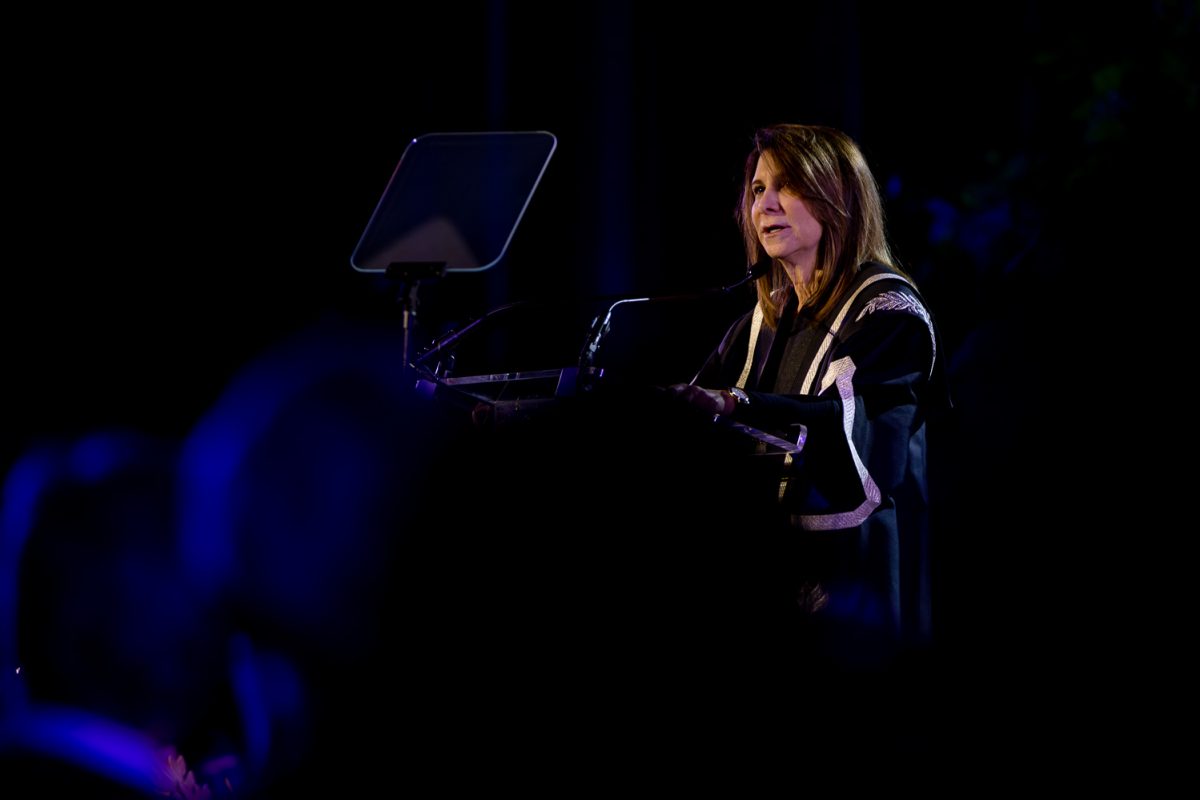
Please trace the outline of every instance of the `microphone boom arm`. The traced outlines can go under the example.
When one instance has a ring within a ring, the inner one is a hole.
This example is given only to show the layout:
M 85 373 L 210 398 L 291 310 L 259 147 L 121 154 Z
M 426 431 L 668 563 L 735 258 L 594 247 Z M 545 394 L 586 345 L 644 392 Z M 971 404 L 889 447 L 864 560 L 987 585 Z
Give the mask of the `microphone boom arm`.
M 603 316 L 598 315 L 594 318 L 580 355 L 579 364 L 581 371 L 593 367 L 599 350 L 604 338 L 610 330 L 613 313 L 618 306 L 628 303 L 655 302 L 666 302 L 698 299 L 716 294 L 727 294 L 766 274 L 773 260 L 768 256 L 748 266 L 745 275 L 736 282 L 719 288 L 693 293 L 654 297 L 644 297 L 619 299 L 611 304 Z

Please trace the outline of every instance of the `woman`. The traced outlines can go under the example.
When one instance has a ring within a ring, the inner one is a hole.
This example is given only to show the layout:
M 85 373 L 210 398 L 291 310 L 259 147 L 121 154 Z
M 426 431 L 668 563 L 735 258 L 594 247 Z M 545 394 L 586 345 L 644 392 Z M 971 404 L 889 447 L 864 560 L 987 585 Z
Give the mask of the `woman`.
M 911 278 L 895 266 L 888 244 L 878 186 L 857 144 L 843 133 L 827 127 L 789 124 L 759 129 L 746 161 L 742 195 L 737 214 L 750 264 L 770 259 L 770 269 L 757 281 L 757 305 L 733 325 L 692 383 L 671 387 L 675 393 L 700 408 L 805 445 L 780 471 L 778 499 L 788 526 L 788 592 L 806 627 L 829 634 L 818 638 L 826 654 L 874 663 L 895 653 L 897 645 L 926 642 L 930 634 L 929 530 L 927 513 L 926 418 L 943 400 L 937 337 L 930 315 Z

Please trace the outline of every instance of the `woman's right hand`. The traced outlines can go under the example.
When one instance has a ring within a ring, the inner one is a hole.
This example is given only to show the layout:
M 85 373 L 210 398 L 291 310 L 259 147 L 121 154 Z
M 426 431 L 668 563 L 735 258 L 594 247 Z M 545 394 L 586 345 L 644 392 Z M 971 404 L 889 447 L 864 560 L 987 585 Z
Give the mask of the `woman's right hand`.
M 705 412 L 723 416 L 732 414 L 736 406 L 736 401 L 727 391 L 706 389 L 689 383 L 680 383 L 667 387 L 667 391 L 673 396 Z

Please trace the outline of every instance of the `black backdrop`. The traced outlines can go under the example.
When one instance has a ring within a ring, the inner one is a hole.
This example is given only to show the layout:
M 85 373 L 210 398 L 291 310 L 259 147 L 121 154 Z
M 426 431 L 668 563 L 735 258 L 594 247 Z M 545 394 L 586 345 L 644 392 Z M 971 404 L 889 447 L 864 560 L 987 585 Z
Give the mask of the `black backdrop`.
M 1027 7 L 903 10 L 884 4 L 806 4 L 787 11 L 793 31 L 781 42 L 773 28 L 733 10 L 669 13 L 619 3 L 560 8 L 503 2 L 410 11 L 396 17 L 341 15 L 255 20 L 198 17 L 187 22 L 195 36 L 123 34 L 119 20 L 87 20 L 35 34 L 42 43 L 10 93 L 4 315 L 10 415 L 2 452 L 10 459 L 33 434 L 118 422 L 181 431 L 214 396 L 234 368 L 269 343 L 327 313 L 394 313 L 387 290 L 351 272 L 348 257 L 408 140 L 432 131 L 545 129 L 559 136 L 559 148 L 503 264 L 480 276 L 458 276 L 431 290 L 426 319 L 432 329 L 514 299 L 553 295 L 568 301 L 611 294 L 672 293 L 729 282 L 744 266 L 732 212 L 742 157 L 754 126 L 787 119 L 840 125 L 859 139 L 886 189 L 897 254 L 927 289 L 953 349 L 998 315 L 1000 293 L 1031 294 L 1013 273 L 1037 256 L 1042 274 L 1073 269 L 1053 247 L 1077 252 L 1106 204 L 1095 193 L 1159 190 L 1170 180 L 1141 159 L 1170 152 L 1174 169 L 1195 163 L 1184 143 L 1195 124 L 1190 3 L 1083 13 Z M 1097 228 L 1127 244 L 1162 238 Z
M 610 294 L 669 293 L 724 283 L 740 274 L 744 263 L 731 215 L 743 153 L 754 126 L 787 119 L 840 125 L 858 138 L 890 192 L 889 209 L 901 259 L 922 278 L 955 340 L 978 318 L 999 272 L 1033 234 L 983 217 L 989 205 L 1032 205 L 1031 213 L 1048 213 L 1085 143 L 1095 73 L 1131 57 L 1123 48 L 1105 48 L 1127 23 L 1153 36 L 1174 22 L 1143 11 L 1090 22 L 1030 9 L 910 13 L 881 5 L 810 4 L 787 11 L 795 29 L 781 42 L 772 26 L 732 11 L 667 13 L 620 3 L 557 8 L 517 3 L 478 3 L 451 10 L 435 6 L 385 18 L 347 14 L 257 20 L 198 17 L 187 22 L 194 35 L 123 33 L 117 20 L 81 20 L 46 37 L 9 99 L 5 320 L 12 423 L 3 450 L 10 458 L 32 434 L 121 421 L 178 432 L 213 398 L 234 367 L 278 337 L 326 313 L 388 313 L 386 291 L 350 271 L 349 255 L 408 140 L 433 131 L 545 129 L 559 136 L 559 149 L 505 261 L 491 272 L 430 290 L 429 325 L 471 316 L 501 302 L 551 293 L 568 300 Z

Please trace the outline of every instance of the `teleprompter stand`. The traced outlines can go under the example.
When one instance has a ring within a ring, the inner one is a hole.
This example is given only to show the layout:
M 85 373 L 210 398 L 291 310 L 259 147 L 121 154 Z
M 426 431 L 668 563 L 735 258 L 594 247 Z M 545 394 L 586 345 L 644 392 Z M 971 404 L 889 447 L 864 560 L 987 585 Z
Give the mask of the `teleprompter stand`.
M 478 272 L 492 267 L 502 258 L 558 143 L 554 135 L 544 131 L 524 132 L 470 132 L 429 134 L 413 139 L 406 148 L 350 259 L 353 267 L 360 272 L 381 273 L 398 282 L 404 339 L 403 368 L 409 370 L 409 335 L 417 312 L 420 284 L 452 272 Z

